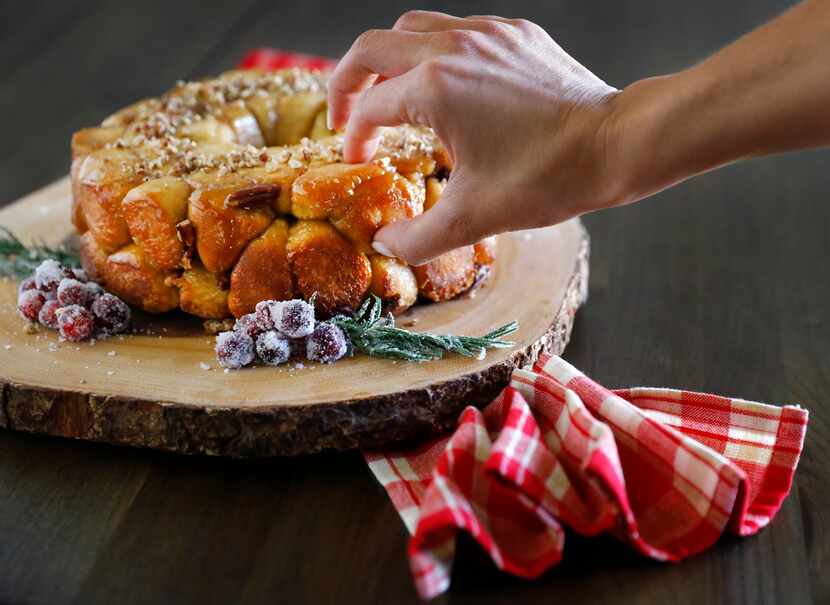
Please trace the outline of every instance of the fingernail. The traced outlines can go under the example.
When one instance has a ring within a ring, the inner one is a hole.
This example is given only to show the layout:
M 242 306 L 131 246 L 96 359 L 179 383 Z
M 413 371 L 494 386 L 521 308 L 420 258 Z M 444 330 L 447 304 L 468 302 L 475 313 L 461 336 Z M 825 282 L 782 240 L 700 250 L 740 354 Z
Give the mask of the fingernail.
M 395 255 L 386 245 L 379 241 L 376 240 L 372 242 L 372 246 L 375 251 L 382 255 L 390 257 L 395 258 Z
M 329 110 L 328 108 L 326 118 L 327 128 L 330 130 L 334 130 L 333 123 L 333 121 L 330 108 Z

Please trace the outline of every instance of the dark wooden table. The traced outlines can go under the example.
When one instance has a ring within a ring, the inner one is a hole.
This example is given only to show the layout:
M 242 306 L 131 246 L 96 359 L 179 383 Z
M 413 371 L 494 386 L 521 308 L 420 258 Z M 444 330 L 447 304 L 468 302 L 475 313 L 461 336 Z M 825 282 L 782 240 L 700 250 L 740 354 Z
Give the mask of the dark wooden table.
M 707 553 L 676 566 L 645 561 L 611 539 L 584 541 L 569 535 L 564 563 L 534 583 L 519 581 L 498 573 L 474 547 L 463 542 L 452 591 L 441 603 L 805 603 L 830 601 L 830 471 L 830 349 L 828 252 L 830 216 L 830 155 L 822 151 L 752 161 L 701 177 L 637 205 L 586 218 L 593 240 L 591 300 L 580 313 L 566 358 L 608 385 L 668 385 L 775 402 L 798 402 L 812 410 L 811 424 L 795 487 L 772 526 L 749 539 L 726 538 Z M 391 505 L 357 453 L 290 460 L 242 462 L 180 457 L 0 431 L 0 603 L 404 603 L 417 601 L 409 578 L 405 552 L 407 536 Z M 204 76 L 233 66 L 248 47 L 264 44 L 337 56 L 361 30 L 390 25 L 407 6 L 399 2 L 175 2 L 89 3 L 72 0 L 45 3 L 0 1 L 0 205 L 66 174 L 70 132 L 140 97 L 158 93 L 178 79 Z M 565 48 L 614 85 L 684 67 L 782 10 L 786 3 L 777 0 L 490 2 L 442 7 L 456 13 L 494 13 L 531 18 L 547 28 Z

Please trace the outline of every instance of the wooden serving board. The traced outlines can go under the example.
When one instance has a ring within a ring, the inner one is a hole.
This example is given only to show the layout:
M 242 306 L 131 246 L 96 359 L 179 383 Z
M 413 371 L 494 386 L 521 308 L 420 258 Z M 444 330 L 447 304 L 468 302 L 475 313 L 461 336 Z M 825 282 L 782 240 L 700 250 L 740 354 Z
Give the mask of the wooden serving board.
M 242 457 L 304 454 L 330 449 L 369 448 L 423 437 L 452 427 L 464 406 L 486 404 L 504 387 L 514 366 L 530 364 L 542 350 L 560 354 L 568 341 L 576 309 L 586 299 L 589 245 L 587 234 L 577 219 L 555 227 L 500 236 L 496 267 L 488 282 L 471 296 L 441 304 L 417 306 L 398 319 L 400 323 L 424 331 L 478 335 L 515 318 L 520 323 L 516 348 L 490 351 L 484 361 L 452 356 L 440 361 L 424 363 L 393 362 L 359 355 L 327 366 L 305 362 L 302 367 L 260 367 L 225 373 L 215 363 L 212 339 L 201 332 L 201 323 L 181 315 L 139 319 L 139 327 L 149 333 L 113 338 L 93 344 L 60 343 L 55 332 L 43 329 L 37 335 L 27 334 L 15 308 L 16 282 L 0 279 L 0 428 L 189 453 Z M 0 211 L 0 223 L 24 238 L 59 243 L 73 236 L 69 220 L 70 190 L 67 178 L 39 190 Z

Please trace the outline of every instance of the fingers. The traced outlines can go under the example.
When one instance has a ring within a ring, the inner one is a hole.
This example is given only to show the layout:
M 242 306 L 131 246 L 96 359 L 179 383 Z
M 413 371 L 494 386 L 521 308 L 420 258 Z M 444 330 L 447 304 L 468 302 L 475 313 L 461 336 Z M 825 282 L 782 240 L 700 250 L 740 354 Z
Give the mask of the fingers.
M 413 84 L 418 75 L 416 69 L 391 80 L 386 80 L 365 90 L 355 104 L 348 120 L 344 141 L 344 161 L 351 163 L 368 162 L 376 152 L 381 132 L 381 127 L 423 121 L 423 119 L 415 116 L 413 110 L 421 96 Z
M 378 76 L 385 78 L 393 78 L 407 72 L 422 62 L 443 52 L 439 41 L 428 34 L 407 31 L 385 30 L 369 30 L 360 36 L 340 61 L 329 79 L 328 86 L 328 116 L 329 128 L 342 130 L 361 93 L 377 81 Z
M 410 220 L 395 222 L 385 226 L 376 233 L 373 244 L 374 249 L 379 253 L 397 257 L 412 265 L 422 264 L 450 250 L 477 242 L 489 233 L 478 224 L 476 214 L 464 211 L 463 197 L 469 196 L 473 193 L 451 178 L 438 203 L 425 213 Z
M 415 10 L 410 10 L 400 16 L 393 27 L 396 30 L 415 32 L 434 32 L 445 31 L 453 29 L 467 29 L 468 26 L 465 19 L 456 17 L 443 13 L 431 11 Z

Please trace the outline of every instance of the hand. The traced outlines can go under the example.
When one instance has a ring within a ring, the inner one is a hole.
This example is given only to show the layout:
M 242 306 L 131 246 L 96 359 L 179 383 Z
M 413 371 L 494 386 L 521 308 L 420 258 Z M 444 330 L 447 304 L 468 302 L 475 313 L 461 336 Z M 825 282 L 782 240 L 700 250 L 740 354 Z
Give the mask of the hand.
M 376 249 L 418 265 L 442 253 L 501 232 L 554 224 L 580 214 L 624 201 L 625 192 L 614 173 L 616 146 L 611 125 L 616 91 L 569 56 L 543 29 L 528 21 L 476 16 L 462 19 L 439 13 L 414 11 L 404 14 L 391 30 L 371 30 L 360 36 L 338 65 L 329 81 L 329 126 L 345 130 L 345 160 L 353 163 L 370 160 L 376 149 L 380 127 L 409 123 L 432 127 L 448 149 L 455 166 L 439 204 L 417 218 L 384 226 L 375 236 Z

